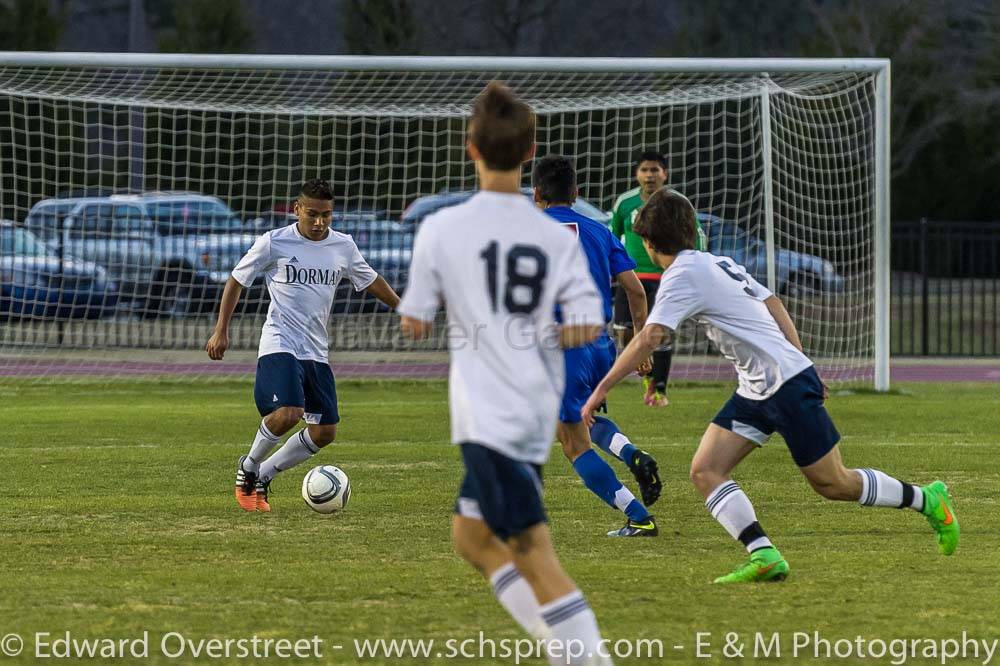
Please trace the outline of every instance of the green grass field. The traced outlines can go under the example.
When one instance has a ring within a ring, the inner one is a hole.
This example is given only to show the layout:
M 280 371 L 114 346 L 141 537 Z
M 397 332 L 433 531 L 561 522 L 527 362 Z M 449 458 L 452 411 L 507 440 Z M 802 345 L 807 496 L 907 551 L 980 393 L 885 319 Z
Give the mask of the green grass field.
M 3 543 L 0 634 L 23 635 L 26 649 L 16 661 L 29 661 L 36 631 L 77 638 L 134 638 L 150 631 L 150 663 L 169 661 L 159 653 L 160 636 L 176 631 L 188 638 L 321 638 L 344 649 L 323 648 L 325 662 L 354 663 L 353 639 L 396 638 L 435 639 L 521 636 L 480 578 L 450 551 L 449 517 L 461 471 L 457 450 L 449 446 L 446 388 L 442 382 L 343 382 L 339 385 L 342 419 L 339 440 L 313 460 L 343 466 L 355 484 L 350 507 L 330 519 L 309 512 L 298 493 L 306 465 L 286 473 L 273 482 L 272 514 L 243 514 L 231 496 L 235 461 L 247 449 L 258 422 L 249 383 L 6 384 L 2 389 L 0 464 L 6 473 L 0 509 Z M 720 588 L 710 582 L 742 560 L 745 554 L 711 518 L 687 478 L 687 467 L 704 426 L 732 390 L 724 385 L 681 385 L 672 390 L 673 405 L 659 412 L 642 407 L 637 385 L 620 387 L 613 395 L 612 415 L 635 441 L 658 456 L 666 489 L 655 509 L 663 531 L 659 539 L 617 540 L 603 537 L 621 518 L 586 491 L 557 449 L 545 469 L 547 504 L 558 553 L 593 605 L 606 638 L 661 639 L 667 662 L 695 663 L 696 632 L 712 632 L 714 661 L 723 662 L 724 633 L 783 632 L 783 645 L 790 646 L 792 632 L 820 631 L 824 638 L 905 638 L 1000 637 L 996 582 L 1000 561 L 997 384 L 902 385 L 899 393 L 835 395 L 827 404 L 844 437 L 842 445 L 847 465 L 873 467 L 918 484 L 940 477 L 951 485 L 964 538 L 953 558 L 940 557 L 925 519 L 912 512 L 834 504 L 811 493 L 779 438 L 748 459 L 735 476 L 755 503 L 760 521 L 792 565 L 791 577 L 783 584 Z M 781 662 L 803 663 L 784 651 Z M 171 663 L 193 661 L 190 652 Z M 634 487 L 621 464 L 614 467 Z

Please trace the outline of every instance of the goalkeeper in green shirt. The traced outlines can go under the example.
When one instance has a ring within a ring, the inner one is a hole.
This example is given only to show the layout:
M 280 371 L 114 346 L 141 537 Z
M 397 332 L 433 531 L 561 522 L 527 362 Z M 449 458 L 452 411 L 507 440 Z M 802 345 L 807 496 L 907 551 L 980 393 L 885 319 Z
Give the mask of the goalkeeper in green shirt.
M 645 290 L 648 304 L 654 303 L 662 271 L 648 256 L 641 238 L 633 232 L 632 226 L 638 212 L 652 194 L 664 187 L 667 181 L 667 165 L 665 156 L 656 150 L 645 150 L 637 158 L 635 172 L 637 187 L 622 194 L 615 202 L 610 227 L 615 237 L 623 240 L 627 252 L 637 264 L 635 271 Z M 645 389 L 653 382 L 655 390 L 653 405 L 667 405 L 666 386 L 671 364 L 672 344 L 668 341 L 653 352 L 652 373 L 644 379 Z M 613 321 L 618 340 L 619 349 L 624 349 L 636 332 L 632 321 L 630 308 L 624 290 L 618 289 L 615 296 Z M 707 247 L 706 236 L 699 223 L 697 231 L 695 249 L 704 251 Z

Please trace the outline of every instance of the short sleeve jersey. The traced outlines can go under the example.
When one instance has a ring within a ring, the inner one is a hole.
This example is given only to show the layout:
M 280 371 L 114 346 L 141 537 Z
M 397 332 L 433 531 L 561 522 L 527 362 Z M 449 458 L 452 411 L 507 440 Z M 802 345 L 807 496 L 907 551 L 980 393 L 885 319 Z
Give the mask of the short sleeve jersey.
M 481 191 L 465 202 L 426 217 L 416 236 L 408 284 L 398 311 L 421 321 L 431 321 L 442 304 L 447 312 L 447 334 L 451 359 L 449 384 L 452 442 L 474 442 L 495 450 L 512 459 L 539 464 L 548 458 L 565 381 L 564 361 L 555 320 L 555 306 L 560 305 L 566 323 L 604 325 L 602 302 L 576 237 L 538 209 L 524 195 Z
M 641 188 L 637 187 L 622 194 L 615 202 L 610 223 L 610 228 L 615 237 L 623 240 L 625 247 L 629 254 L 637 263 L 636 271 L 638 276 L 643 279 L 658 278 L 662 271 L 660 267 L 653 263 L 645 249 L 641 237 L 634 233 L 632 227 L 638 213 L 644 204 L 641 195 Z M 707 240 L 705 232 L 700 223 L 696 219 L 696 229 L 695 250 L 707 250 Z
M 261 335 L 258 356 L 287 351 L 300 360 L 327 361 L 329 345 L 327 327 L 337 285 L 346 277 L 359 292 L 371 285 L 378 275 L 365 261 L 351 236 L 330 230 L 326 239 L 314 241 L 303 236 L 293 224 L 261 235 L 232 271 L 233 278 L 246 288 L 263 273 L 271 301 Z
M 556 206 L 545 209 L 545 213 L 557 220 L 577 235 L 587 261 L 591 275 L 602 297 L 605 321 L 611 322 L 613 305 L 612 284 L 613 278 L 623 272 L 635 269 L 636 263 L 628 254 L 621 242 L 602 224 L 583 215 L 566 206 Z
M 723 356 L 734 364 L 738 376 L 738 394 L 748 399 L 761 400 L 772 396 L 783 383 L 812 365 L 811 361 L 785 338 L 763 301 L 773 294 L 746 273 L 745 269 L 730 258 L 697 251 L 686 250 L 678 254 L 673 263 L 662 275 L 655 302 L 648 317 L 647 324 L 658 324 L 675 331 L 686 318 L 706 326 L 707 335 Z

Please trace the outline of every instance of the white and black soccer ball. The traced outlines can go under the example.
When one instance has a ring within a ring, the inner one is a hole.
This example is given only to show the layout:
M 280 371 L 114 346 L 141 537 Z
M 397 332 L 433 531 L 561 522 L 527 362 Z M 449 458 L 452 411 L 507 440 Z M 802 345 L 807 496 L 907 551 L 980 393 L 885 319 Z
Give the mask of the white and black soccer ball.
M 322 514 L 330 514 L 342 509 L 347 506 L 351 493 L 350 481 L 346 473 L 336 466 L 328 465 L 313 467 L 305 476 L 302 485 L 302 496 L 306 504 L 315 511 Z

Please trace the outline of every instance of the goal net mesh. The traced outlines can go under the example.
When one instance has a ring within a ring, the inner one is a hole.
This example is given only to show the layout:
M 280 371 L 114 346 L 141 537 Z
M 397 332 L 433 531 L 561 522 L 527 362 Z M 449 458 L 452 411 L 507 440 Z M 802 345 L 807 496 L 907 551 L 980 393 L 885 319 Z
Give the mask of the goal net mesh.
M 644 148 L 658 149 L 668 157 L 668 184 L 686 194 L 699 212 L 712 252 L 731 256 L 761 282 L 768 284 L 766 203 L 769 171 L 773 215 L 772 290 L 784 298 L 809 353 L 833 381 L 869 382 L 873 375 L 874 341 L 875 75 L 865 72 L 754 74 L 716 72 L 424 71 L 242 69 L 230 68 L 0 66 L 0 285 L 0 378 L 183 376 L 201 379 L 251 376 L 268 299 L 261 283 L 245 292 L 231 327 L 231 346 L 225 361 L 211 362 L 202 350 L 213 328 L 220 291 L 231 269 L 259 233 L 288 224 L 291 204 L 304 180 L 322 176 L 336 188 L 334 228 L 351 234 L 373 267 L 399 290 L 404 290 L 414 231 L 428 212 L 476 188 L 475 172 L 464 151 L 465 123 L 473 99 L 491 79 L 505 81 L 538 112 L 538 155 L 557 153 L 572 157 L 578 172 L 580 196 L 595 217 L 606 215 L 619 195 L 635 187 L 635 156 Z M 337 374 L 396 377 L 442 377 L 448 367 L 443 326 L 431 340 L 415 344 L 401 340 L 395 315 L 345 284 L 338 290 L 330 321 L 331 363 Z M 679 331 L 672 378 L 728 378 L 733 373 L 696 326 Z

